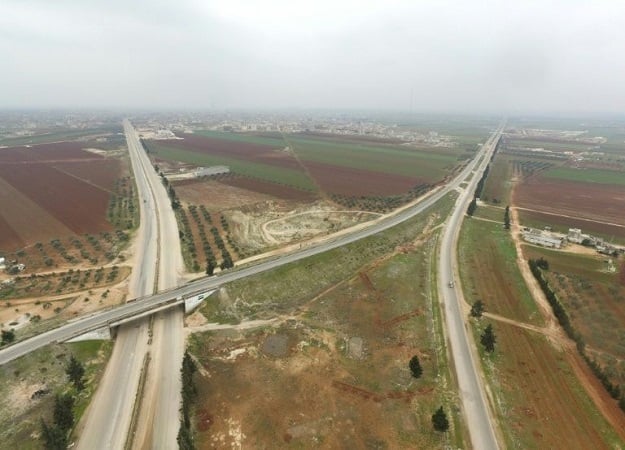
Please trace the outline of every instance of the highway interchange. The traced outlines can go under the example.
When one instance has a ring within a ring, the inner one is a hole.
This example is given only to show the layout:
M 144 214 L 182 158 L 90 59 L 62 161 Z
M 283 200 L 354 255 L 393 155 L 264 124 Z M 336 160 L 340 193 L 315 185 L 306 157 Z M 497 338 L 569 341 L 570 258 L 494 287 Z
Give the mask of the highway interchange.
M 442 242 L 439 266 L 439 283 L 443 298 L 448 336 L 456 369 L 465 416 L 474 448 L 487 449 L 498 449 L 489 408 L 468 339 L 459 294 L 447 284 L 454 276 L 456 239 L 467 204 L 476 184 L 494 151 L 502 131 L 501 127 L 492 134 L 473 160 L 451 181 L 431 193 L 421 201 L 365 228 L 295 252 L 206 278 L 174 288 L 180 271 L 175 266 L 182 263 L 173 257 L 173 266 L 159 266 L 159 278 L 149 274 L 150 268 L 157 266 L 154 260 L 163 261 L 153 248 L 158 247 L 146 244 L 140 266 L 147 268 L 136 272 L 145 274 L 133 279 L 136 293 L 142 297 L 128 303 L 72 321 L 62 326 L 15 344 L 0 351 L 0 365 L 53 342 L 62 342 L 84 333 L 163 306 L 177 298 L 188 297 L 217 288 L 222 285 L 349 244 L 388 229 L 424 211 L 453 190 L 461 191 L 453 213 L 446 225 Z M 157 438 L 149 435 L 156 423 L 165 428 L 172 415 L 177 417 L 179 404 L 178 366 L 172 365 L 177 373 L 155 386 L 146 407 L 143 403 L 139 410 L 149 411 L 149 417 L 139 417 L 139 428 L 144 435 L 133 441 L 143 447 L 175 448 L 175 434 L 166 431 Z M 139 192 L 154 192 L 155 198 L 143 197 L 145 211 L 155 211 L 161 206 L 157 199 L 166 189 L 153 186 L 156 175 L 129 122 L 125 122 L 125 129 L 135 172 Z M 143 358 L 136 353 L 145 347 L 141 340 L 146 333 L 144 322 L 137 321 L 137 325 L 122 327 L 107 372 L 117 353 L 125 353 L 125 358 L 119 367 L 125 367 L 128 373 L 137 373 L 137 360 L 143 365 Z M 157 367 L 163 363 L 158 360 L 171 351 L 176 359 L 183 350 L 182 337 L 177 344 L 177 332 L 181 337 L 182 323 L 182 310 L 174 307 L 177 312 L 160 316 L 161 324 L 154 334 L 162 340 L 155 347 L 162 353 L 155 355 Z M 118 418 L 114 416 L 119 428 L 81 438 L 79 448 L 123 448 L 128 430 L 129 417 Z M 148 219 L 142 211 L 142 227 L 147 222 L 154 222 L 142 231 L 146 243 L 157 236 L 162 244 L 164 235 L 171 235 L 174 225 L 178 242 L 176 221 L 162 224 L 159 217 Z M 128 397 L 134 402 L 138 382 L 118 375 L 114 377 L 124 388 L 117 387 L 117 398 Z M 128 407 L 118 404 L 110 407 L 106 414 L 129 414 Z M 136 330 L 137 335 L 126 344 L 119 345 L 120 336 L 127 340 L 126 333 L 135 333 L 127 330 Z M 150 296 L 156 283 L 163 291 Z M 461 186 L 472 175 L 467 188 L 461 190 Z M 94 403 L 102 391 L 106 388 L 100 385 Z M 145 177 L 142 182 L 137 174 L 141 170 Z M 91 428 L 88 416 L 84 430 Z M 159 234 L 159 227 L 165 228 L 168 232 Z M 99 423 L 108 419 L 103 415 Z M 175 432 L 179 423 L 175 420 Z M 170 217 L 174 214 L 160 214 Z M 150 281 L 153 287 L 149 290 Z

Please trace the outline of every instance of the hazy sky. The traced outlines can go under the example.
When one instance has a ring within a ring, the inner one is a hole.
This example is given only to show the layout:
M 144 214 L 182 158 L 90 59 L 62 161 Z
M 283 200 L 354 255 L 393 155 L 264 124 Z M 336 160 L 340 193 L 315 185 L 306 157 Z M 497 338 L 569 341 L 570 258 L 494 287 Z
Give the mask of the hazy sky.
M 0 5 L 0 107 L 42 107 L 307 108 L 348 108 L 410 110 L 465 112 L 623 112 L 625 108 L 625 0 L 458 1 L 276 0 L 1 0 Z

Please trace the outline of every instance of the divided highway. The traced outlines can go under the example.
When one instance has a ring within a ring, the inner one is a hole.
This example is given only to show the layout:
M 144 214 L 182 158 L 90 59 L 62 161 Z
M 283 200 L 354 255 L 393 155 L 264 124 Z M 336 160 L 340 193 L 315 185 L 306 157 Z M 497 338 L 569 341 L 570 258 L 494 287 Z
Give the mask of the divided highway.
M 441 243 L 438 272 L 439 276 L 439 290 L 442 294 L 447 334 L 451 349 L 467 426 L 469 431 L 473 448 L 483 450 L 495 450 L 499 448 L 497 442 L 488 403 L 485 397 L 484 389 L 470 343 L 465 323 L 466 315 L 463 311 L 461 303 L 463 299 L 459 281 L 455 275 L 457 243 L 459 233 L 465 213 L 472 198 L 477 184 L 490 160 L 502 131 L 503 126 L 483 145 L 484 157 L 468 185 L 458 198 L 453 212 L 446 223 Z
M 183 322 L 184 314 L 182 308 L 173 308 L 154 315 L 151 344 L 149 350 L 150 361 L 147 370 L 143 395 L 137 401 L 138 414 L 135 435 L 130 437 L 133 448 L 159 448 L 168 449 L 177 447 L 176 439 L 179 429 L 179 410 L 181 403 L 181 387 L 180 371 L 184 350 Z M 125 127 L 127 138 L 133 142 L 133 150 L 141 160 L 150 186 L 150 191 L 156 201 L 159 230 L 157 244 L 159 249 L 157 289 L 159 291 L 176 287 L 184 270 L 181 248 L 176 218 L 168 194 L 143 147 L 133 127 L 129 124 Z
M 157 442 L 164 448 L 175 448 L 177 431 L 179 426 L 180 382 L 176 359 L 181 364 L 184 347 L 182 328 L 183 312 L 178 308 L 155 315 L 153 326 L 153 339 L 149 340 L 148 319 L 120 326 L 112 356 L 107 365 L 106 371 L 85 417 L 85 424 L 78 443 L 78 448 L 93 449 L 123 448 L 126 444 L 135 441 L 134 447 L 151 447 L 150 442 Z M 144 150 L 134 129 L 129 121 L 124 120 L 124 129 L 138 192 L 141 218 L 137 241 L 136 260 L 130 280 L 129 293 L 135 296 L 152 295 L 156 289 L 176 287 L 183 269 L 183 265 L 176 219 L 167 193 Z M 144 398 L 137 396 L 142 373 L 145 369 L 145 386 L 151 390 Z M 138 411 L 136 436 L 129 436 L 134 411 Z M 152 440 L 153 433 L 158 432 L 158 436 Z

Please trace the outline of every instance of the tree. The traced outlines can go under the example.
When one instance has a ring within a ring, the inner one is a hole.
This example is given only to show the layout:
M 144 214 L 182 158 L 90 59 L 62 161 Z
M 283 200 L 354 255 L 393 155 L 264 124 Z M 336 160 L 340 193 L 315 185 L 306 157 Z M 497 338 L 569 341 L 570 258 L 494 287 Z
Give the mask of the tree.
M 231 256 L 228 251 L 224 249 L 222 253 L 223 260 L 220 266 L 222 270 L 226 269 L 231 268 L 234 266 Z
M 213 261 L 212 259 L 207 262 L 206 270 L 206 274 L 210 276 L 214 274 L 214 271 L 216 267 L 214 260 Z
M 482 301 L 480 300 L 476 300 L 478 301 L 474 302 L 471 308 L 470 315 L 473 317 L 477 318 L 481 318 L 484 311 L 484 305 Z
M 619 274 L 619 278 L 620 282 L 624 287 L 625 285 L 625 260 L 623 260 L 620 266 Z
M 472 216 L 473 216 L 474 213 L 477 207 L 476 197 L 475 199 L 474 197 L 468 207 L 467 211 L 467 215 Z
M 72 355 L 70 359 L 66 368 L 66 373 L 71 381 L 79 392 L 84 388 L 84 378 L 85 370 L 83 365 Z
M 53 415 L 55 425 L 66 434 L 70 430 L 74 423 L 74 417 L 72 409 L 74 405 L 74 399 L 69 393 L 55 396 L 55 401 Z
M 549 264 L 547 260 L 542 257 L 541 257 L 537 260 L 536 261 L 536 265 L 540 268 L 544 270 L 549 270 Z
M 414 378 L 419 378 L 422 374 L 422 367 L 421 367 L 419 359 L 417 355 L 415 355 L 410 359 L 409 366 L 411 373 Z
M 493 330 L 492 325 L 489 324 L 485 329 L 480 338 L 480 342 L 484 347 L 486 351 L 492 353 L 495 349 L 496 337 Z
M 58 427 L 54 425 L 50 426 L 41 418 L 42 437 L 45 450 L 65 450 L 67 447 L 67 438 L 65 433 Z
M 182 414 L 179 432 L 177 437 L 177 441 L 180 449 L 185 450 L 194 448 L 193 438 L 191 428 L 191 419 L 189 413 L 193 399 L 196 393 L 196 389 L 193 378 L 193 374 L 197 371 L 197 367 L 190 354 L 186 350 L 183 358 L 181 371 L 182 385 L 181 395 L 182 397 L 182 405 L 181 410 Z
M 449 422 L 445 413 L 442 406 L 432 415 L 432 422 L 433 426 L 436 431 L 444 432 L 448 430 L 449 426 Z
M 505 210 L 504 219 L 504 226 L 506 230 L 509 230 L 510 228 L 510 219 L 509 206 L 506 206 Z
M 13 342 L 15 338 L 15 334 L 13 330 L 9 330 L 2 330 L 1 333 L 1 341 L 0 345 L 4 345 Z
M 177 437 L 177 441 L 179 450 L 194 450 L 195 448 L 190 430 L 183 426 L 181 426 Z

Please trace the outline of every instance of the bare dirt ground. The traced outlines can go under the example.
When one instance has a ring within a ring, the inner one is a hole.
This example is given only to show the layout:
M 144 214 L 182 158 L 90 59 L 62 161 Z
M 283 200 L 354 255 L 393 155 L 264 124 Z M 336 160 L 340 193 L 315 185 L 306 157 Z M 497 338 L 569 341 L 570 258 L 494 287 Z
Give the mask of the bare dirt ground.
M 27 327 L 45 320 L 55 318 L 67 320 L 123 302 L 127 295 L 127 279 L 116 285 L 66 294 L 14 300 L 7 300 L 0 308 L 0 323 L 3 329 L 8 328 L 27 331 Z M 35 320 L 38 315 L 39 319 Z
M 431 237 L 429 224 L 418 239 L 362 267 L 347 279 L 334 283 L 293 311 L 265 320 L 244 320 L 237 325 L 201 323 L 194 318 L 195 329 L 212 333 L 190 336 L 190 348 L 200 366 L 199 392 L 195 420 L 198 448 L 278 448 L 294 446 L 298 448 L 440 448 L 456 444 L 451 433 L 443 436 L 431 431 L 431 414 L 444 397 L 453 404 L 439 368 L 439 348 L 432 336 L 435 332 L 431 323 L 428 281 Z M 423 379 L 416 380 L 411 377 L 406 362 L 417 353 L 425 369 Z
M 269 195 L 256 192 L 242 188 L 225 184 L 218 181 L 210 180 L 199 180 L 197 181 L 182 183 L 175 183 L 176 192 L 180 199 L 184 202 L 197 205 L 204 204 L 209 211 L 218 211 L 235 208 L 240 208 L 246 206 L 268 201 L 276 199 Z
M 321 200 L 312 204 L 301 205 L 272 202 L 259 205 L 255 208 L 248 208 L 244 211 L 240 210 L 229 211 L 225 213 L 233 226 L 233 232 L 236 239 L 242 246 L 258 250 L 277 245 L 282 245 L 307 239 L 323 234 L 330 233 L 380 217 L 380 214 L 360 211 L 337 210 L 335 205 Z

